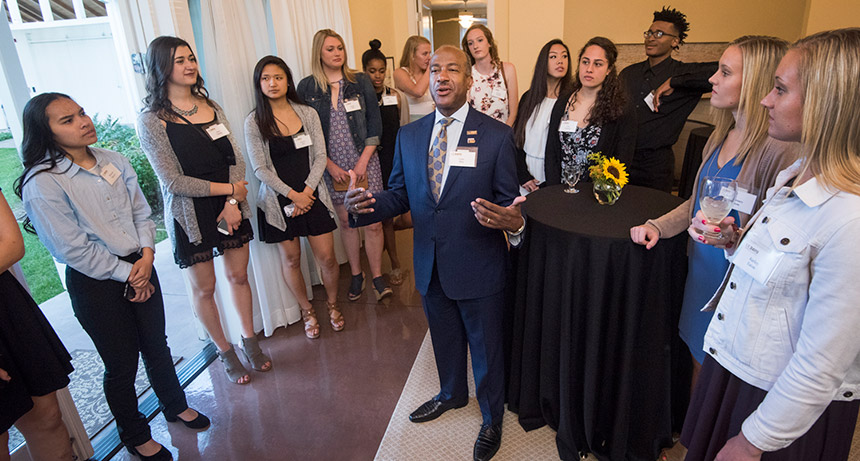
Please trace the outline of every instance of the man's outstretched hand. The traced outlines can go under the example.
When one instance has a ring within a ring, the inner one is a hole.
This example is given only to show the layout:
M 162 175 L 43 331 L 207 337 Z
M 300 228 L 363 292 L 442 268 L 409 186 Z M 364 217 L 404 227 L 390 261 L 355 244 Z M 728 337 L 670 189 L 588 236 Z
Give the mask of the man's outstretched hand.
M 351 168 L 348 172 L 350 178 L 347 192 L 344 198 L 344 204 L 346 211 L 353 215 L 372 213 L 375 210 L 371 207 L 375 201 L 371 193 L 362 188 L 356 188 L 357 175 Z
M 520 209 L 522 203 L 526 201 L 526 196 L 517 196 L 510 206 L 503 207 L 484 199 L 480 198 L 475 199 L 471 204 L 477 220 L 482 226 L 495 229 L 501 229 L 513 233 L 521 229 L 525 221 Z

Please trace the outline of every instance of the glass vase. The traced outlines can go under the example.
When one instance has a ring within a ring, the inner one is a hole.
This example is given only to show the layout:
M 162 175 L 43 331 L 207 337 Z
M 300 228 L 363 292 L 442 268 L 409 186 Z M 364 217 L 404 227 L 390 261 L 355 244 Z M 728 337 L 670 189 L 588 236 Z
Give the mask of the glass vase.
M 617 201 L 621 194 L 622 188 L 614 183 L 595 182 L 593 185 L 594 196 L 601 205 L 612 205 Z

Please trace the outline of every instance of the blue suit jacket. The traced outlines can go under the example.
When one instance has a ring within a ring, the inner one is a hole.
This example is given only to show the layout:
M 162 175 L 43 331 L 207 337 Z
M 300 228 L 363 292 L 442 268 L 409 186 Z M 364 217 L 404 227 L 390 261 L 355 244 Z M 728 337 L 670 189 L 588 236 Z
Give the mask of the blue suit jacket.
M 413 255 L 416 287 L 422 295 L 426 294 L 435 262 L 442 287 L 447 297 L 455 300 L 479 298 L 494 294 L 503 289 L 508 265 L 508 249 L 503 231 L 484 227 L 477 222 L 470 203 L 478 197 L 508 207 L 518 194 L 513 135 L 510 127 L 470 108 L 457 146 L 478 147 L 476 168 L 451 166 L 438 204 L 432 197 L 429 184 L 427 165 L 435 116 L 435 112 L 403 127 L 398 131 L 392 172 L 389 181 L 389 190 L 375 194 L 374 213 L 361 215 L 356 219 L 350 218 L 352 226 L 360 226 L 398 215 L 411 210 L 414 227 Z

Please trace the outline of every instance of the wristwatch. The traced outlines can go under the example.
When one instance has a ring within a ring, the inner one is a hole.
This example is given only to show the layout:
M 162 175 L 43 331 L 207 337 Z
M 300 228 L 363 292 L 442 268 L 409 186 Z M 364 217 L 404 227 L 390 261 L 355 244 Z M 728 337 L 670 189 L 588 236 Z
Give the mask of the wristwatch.
M 238 202 L 235 198 L 231 197 L 229 197 L 228 202 L 231 205 L 237 205 L 238 203 Z

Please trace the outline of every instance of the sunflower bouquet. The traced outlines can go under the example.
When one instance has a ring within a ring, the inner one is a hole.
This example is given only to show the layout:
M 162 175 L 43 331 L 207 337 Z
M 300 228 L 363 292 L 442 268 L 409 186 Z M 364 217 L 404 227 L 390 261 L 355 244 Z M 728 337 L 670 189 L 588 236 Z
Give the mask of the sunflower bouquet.
M 628 176 L 625 165 L 613 157 L 607 157 L 600 152 L 587 155 L 588 160 L 591 165 L 589 168 L 589 175 L 594 185 L 594 193 L 597 200 L 602 204 L 607 204 L 612 205 L 620 196 L 622 188 L 628 183 Z

